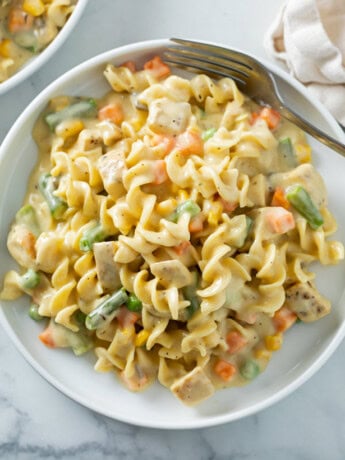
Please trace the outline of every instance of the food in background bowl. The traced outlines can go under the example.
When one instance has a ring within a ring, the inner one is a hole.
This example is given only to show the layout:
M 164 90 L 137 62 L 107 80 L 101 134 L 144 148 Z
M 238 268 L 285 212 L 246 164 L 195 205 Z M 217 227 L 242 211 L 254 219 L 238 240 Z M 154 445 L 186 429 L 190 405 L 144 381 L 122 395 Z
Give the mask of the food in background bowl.
M 49 347 L 71 347 L 77 356 L 93 348 L 97 356 L 96 371 L 115 371 L 128 389 L 135 391 L 143 390 L 156 379 L 188 405 L 197 404 L 212 395 L 217 388 L 242 385 L 254 379 L 266 366 L 273 352 L 281 348 L 284 332 L 300 320 L 307 323 L 320 319 L 330 312 L 330 302 L 319 293 L 313 281 L 315 275 L 306 268 L 314 260 L 326 265 L 338 263 L 343 257 L 343 244 L 327 239 L 336 229 L 336 222 L 327 208 L 327 193 L 322 178 L 311 163 L 311 150 L 302 131 L 280 118 L 279 114 L 268 107 L 259 107 L 243 95 L 229 77 L 214 81 L 204 74 L 187 79 L 172 74 L 169 68 L 157 55 L 137 71 L 134 61 L 116 67 L 108 64 L 104 74 L 113 90 L 101 99 L 60 96 L 53 98 L 35 126 L 34 135 L 40 151 L 39 163 L 32 176 L 24 205 L 17 213 L 8 238 L 8 250 L 21 267 L 20 272 L 12 270 L 6 274 L 2 299 L 13 299 L 26 292 L 31 298 L 30 316 L 35 320 L 51 319 L 39 338 Z
M 18 71 L 26 62 L 39 53 L 50 43 L 53 41 L 72 13 L 78 0 L 53 0 L 49 1 L 41 0 L 0 0 L 0 83 L 5 81 Z

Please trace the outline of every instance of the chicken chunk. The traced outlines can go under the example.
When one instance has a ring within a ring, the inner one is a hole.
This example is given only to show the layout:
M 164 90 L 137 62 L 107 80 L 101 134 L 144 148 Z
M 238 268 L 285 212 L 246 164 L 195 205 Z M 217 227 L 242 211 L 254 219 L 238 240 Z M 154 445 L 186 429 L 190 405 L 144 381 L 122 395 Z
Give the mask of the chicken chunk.
M 97 163 L 98 169 L 102 178 L 103 184 L 106 191 L 115 198 L 118 198 L 124 191 L 123 183 L 122 182 L 123 174 L 126 170 L 125 159 L 125 155 L 121 143 L 117 147 L 103 155 L 99 158 Z
M 30 268 L 34 268 L 35 266 L 36 249 L 35 247 L 36 239 L 32 232 L 29 231 L 25 225 L 18 224 L 13 226 L 10 231 L 8 236 L 7 245 L 9 251 L 11 255 L 21 266 Z
M 42 232 L 38 238 L 36 242 L 36 265 L 38 269 L 47 273 L 54 273 L 54 272 L 65 256 L 63 245 L 63 239 L 56 236 L 55 232 Z
M 321 208 L 327 205 L 327 191 L 323 179 L 311 164 L 303 164 L 292 170 L 287 172 L 272 174 L 270 177 L 270 182 L 273 187 L 279 186 L 286 190 L 291 185 L 300 184 L 308 192 L 317 208 Z
M 120 287 L 121 283 L 119 275 L 118 264 L 114 261 L 115 249 L 115 244 L 112 240 L 108 242 L 101 242 L 93 244 L 93 250 L 96 266 L 97 275 L 100 282 L 102 286 L 105 290 L 109 290 L 113 291 Z
M 166 261 L 158 262 L 151 264 L 151 270 L 152 274 L 158 278 L 164 287 L 173 286 L 179 288 L 186 286 L 192 283 L 192 276 L 190 272 L 180 261 L 176 260 L 168 260 Z
M 215 390 L 213 385 L 209 378 L 206 375 L 202 368 L 199 365 L 190 372 L 181 378 L 174 382 L 174 384 L 170 388 L 173 394 L 185 404 L 191 406 L 197 404 L 213 395 Z
M 292 311 L 296 313 L 299 319 L 305 322 L 310 322 L 318 320 L 329 313 L 331 308 L 330 302 L 324 297 L 309 283 L 297 283 L 286 290 L 286 306 Z
M 191 114 L 190 104 L 183 102 L 174 102 L 167 98 L 162 98 L 152 102 L 149 107 L 149 111 L 148 124 L 151 130 L 159 134 L 164 134 L 175 135 L 181 133 L 186 130 Z

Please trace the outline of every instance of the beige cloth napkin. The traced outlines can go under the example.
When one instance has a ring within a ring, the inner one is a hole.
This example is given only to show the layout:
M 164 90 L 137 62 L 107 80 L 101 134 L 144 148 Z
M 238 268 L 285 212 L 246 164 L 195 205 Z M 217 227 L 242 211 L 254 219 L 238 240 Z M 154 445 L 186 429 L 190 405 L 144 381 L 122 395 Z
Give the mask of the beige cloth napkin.
M 299 80 L 308 87 L 311 92 L 324 104 L 341 124 L 345 126 L 345 0 L 288 0 L 281 10 L 278 16 L 267 32 L 264 41 L 265 50 L 272 56 L 285 62 L 291 73 Z

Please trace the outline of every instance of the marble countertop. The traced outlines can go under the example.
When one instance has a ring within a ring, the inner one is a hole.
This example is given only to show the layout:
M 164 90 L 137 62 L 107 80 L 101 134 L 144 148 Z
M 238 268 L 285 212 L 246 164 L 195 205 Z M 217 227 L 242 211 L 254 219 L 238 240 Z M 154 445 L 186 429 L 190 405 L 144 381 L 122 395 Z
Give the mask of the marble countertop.
M 223 459 L 287 460 L 296 459 L 331 460 L 344 459 L 345 439 L 345 367 L 343 359 L 345 343 L 340 346 L 332 358 L 312 379 L 291 395 L 271 408 L 236 422 L 213 428 L 188 431 L 164 431 L 134 427 L 98 415 L 72 401 L 53 388 L 27 364 L 0 327 L 0 460 L 55 459 L 99 460 L 108 459 L 158 459 L 171 460 L 188 458 L 200 460 Z M 18 87 L 0 98 L 0 142 L 23 109 L 45 86 L 71 67 L 98 53 L 123 44 L 149 39 L 177 36 L 222 42 L 266 58 L 262 44 L 263 35 L 284 0 L 265 0 L 261 2 L 250 0 L 220 0 L 212 3 L 208 0 L 175 0 L 171 2 L 159 0 L 90 0 L 82 18 L 74 33 L 42 70 Z

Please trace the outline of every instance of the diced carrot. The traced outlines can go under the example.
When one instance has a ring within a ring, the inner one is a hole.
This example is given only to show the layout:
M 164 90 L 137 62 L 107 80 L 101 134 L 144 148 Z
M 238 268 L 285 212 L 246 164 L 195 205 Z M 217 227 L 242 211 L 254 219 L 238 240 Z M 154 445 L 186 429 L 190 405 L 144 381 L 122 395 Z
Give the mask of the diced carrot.
M 267 212 L 266 217 L 269 224 L 273 232 L 280 234 L 286 233 L 287 232 L 295 227 L 295 221 L 292 213 L 288 211 L 282 207 L 271 207 Z
M 252 125 L 256 124 L 255 123 L 259 118 L 259 113 L 257 112 L 252 112 L 250 117 L 249 122 Z
M 155 56 L 155 57 L 148 61 L 144 64 L 144 69 L 146 70 L 150 70 L 155 77 L 158 78 L 162 78 L 168 76 L 171 72 L 169 66 L 163 62 L 159 56 Z
M 124 116 L 122 108 L 120 104 L 112 103 L 114 104 L 109 104 L 102 107 L 98 112 L 98 119 L 101 121 L 106 120 L 110 120 L 116 124 L 118 125 L 122 123 Z
M 35 247 L 36 239 L 33 233 L 26 231 L 21 240 L 21 244 L 29 256 L 33 259 L 35 259 L 36 255 L 36 249 Z
M 162 146 L 164 156 L 170 153 L 175 146 L 176 142 L 176 140 L 173 136 L 165 135 L 154 135 L 151 139 L 151 145 L 154 146 L 158 146 L 158 145 Z
M 134 61 L 127 61 L 122 64 L 121 63 L 121 67 L 125 67 L 129 69 L 132 73 L 136 72 L 136 65 Z
M 34 17 L 18 7 L 14 7 L 10 9 L 8 17 L 8 29 L 10 33 L 15 33 L 29 30 L 33 27 Z
M 127 309 L 126 307 L 121 307 L 117 316 L 117 320 L 119 324 L 121 329 L 123 329 L 127 327 L 136 323 L 136 322 L 140 317 L 140 315 Z
M 191 245 L 190 241 L 183 241 L 178 245 L 173 248 L 176 253 L 181 256 L 181 255 L 185 254 L 188 249 Z
M 233 202 L 227 201 L 220 197 L 220 201 L 223 206 L 224 211 L 227 213 L 229 213 L 233 211 L 238 207 L 238 203 L 237 202 Z
M 186 155 L 195 154 L 199 154 L 203 152 L 203 147 L 204 145 L 201 137 L 199 133 L 192 130 L 188 130 L 181 134 L 177 137 L 176 146 L 181 153 Z
M 239 331 L 233 330 L 228 333 L 226 337 L 226 341 L 228 346 L 228 352 L 232 354 L 237 352 L 243 348 L 247 344 L 247 340 Z
M 271 204 L 271 206 L 278 207 L 282 207 L 286 209 L 290 209 L 290 204 L 285 195 L 285 193 L 284 189 L 279 186 L 275 189 L 272 199 Z
M 192 218 L 189 224 L 189 232 L 194 233 L 199 232 L 203 230 L 203 226 L 204 218 L 202 214 L 198 214 L 198 215 Z
M 277 127 L 280 121 L 281 118 L 280 113 L 269 107 L 265 107 L 260 111 L 259 115 L 261 119 L 265 120 L 269 128 L 273 130 Z
M 56 346 L 52 334 L 52 329 L 49 325 L 38 337 L 43 344 L 50 348 L 55 348 Z
M 166 168 L 166 164 L 165 160 L 155 160 L 153 169 L 154 175 L 154 179 L 153 184 L 158 185 L 159 185 L 167 181 L 169 177 L 168 176 Z
M 284 306 L 279 309 L 279 310 L 275 312 L 273 319 L 273 323 L 277 332 L 283 332 L 289 328 L 294 324 L 297 319 L 297 315 L 288 308 Z
M 227 382 L 231 380 L 234 375 L 236 374 L 236 368 L 233 364 L 229 363 L 225 360 L 219 359 L 216 363 L 214 367 L 214 372 L 223 380 Z

